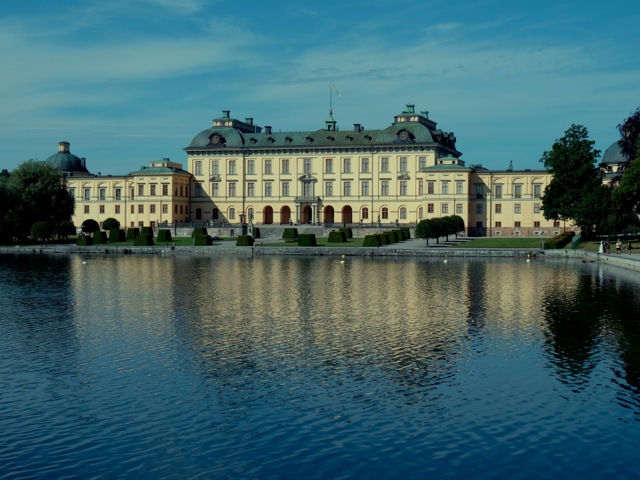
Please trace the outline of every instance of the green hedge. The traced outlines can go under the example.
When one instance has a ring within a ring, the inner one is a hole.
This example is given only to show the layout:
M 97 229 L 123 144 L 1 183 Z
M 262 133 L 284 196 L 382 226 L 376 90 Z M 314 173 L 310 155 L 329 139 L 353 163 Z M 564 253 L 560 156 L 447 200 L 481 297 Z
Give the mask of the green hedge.
M 171 242 L 172 238 L 171 233 L 169 229 L 159 229 L 158 232 L 157 239 L 158 243 L 162 243 Z
M 199 235 L 194 238 L 194 246 L 210 246 L 213 244 L 212 239 L 210 235 Z
M 93 244 L 95 245 L 102 244 L 106 244 L 107 242 L 107 236 L 106 232 L 102 231 L 95 231 L 93 235 Z
M 127 229 L 127 233 L 126 237 L 127 241 L 135 240 L 135 239 L 139 234 L 140 236 L 140 229 L 136 227 L 132 227 Z
M 153 237 L 149 235 L 144 235 L 140 234 L 135 238 L 134 242 L 134 246 L 153 246 L 154 244 Z
M 282 239 L 286 241 L 291 242 L 296 241 L 299 237 L 298 231 L 297 228 L 285 228 L 282 235 Z
M 252 236 L 248 235 L 242 235 L 237 237 L 236 246 L 253 246 L 254 244 L 254 240 Z
M 564 232 L 549 239 L 544 242 L 544 249 L 559 249 L 564 248 L 567 244 L 571 242 L 572 239 L 576 232 L 570 231 L 572 232 Z
M 300 234 L 298 237 L 298 245 L 301 246 L 317 246 L 316 238 L 315 234 Z
M 110 228 L 108 237 L 109 243 L 117 243 L 126 241 L 126 235 L 123 229 L 111 229 Z
M 77 239 L 76 245 L 81 246 L 88 246 L 93 245 L 93 240 L 90 236 L 86 235 L 82 235 L 84 236 L 79 236 Z
M 258 239 L 261 238 L 260 229 L 256 227 L 254 227 L 253 230 L 253 237 L 254 239 Z
M 409 240 L 411 238 L 410 233 L 410 229 L 408 228 L 403 228 L 401 229 L 404 233 L 404 238 L 405 240 Z
M 329 234 L 328 239 L 328 243 L 346 243 L 347 241 L 347 237 L 346 232 L 344 232 L 341 228 L 340 231 L 331 231 Z
M 383 241 L 380 234 L 368 234 L 370 235 L 366 235 L 363 241 L 363 247 L 378 247 L 382 245 Z
M 389 244 L 396 243 L 400 240 L 398 240 L 397 232 L 395 231 L 387 231 L 389 232 L 384 232 L 388 237 L 389 239 Z
M 390 236 L 388 232 L 384 232 L 379 235 L 381 239 L 381 244 L 384 245 L 390 245 L 392 242 Z
M 195 227 L 192 232 L 192 237 L 196 237 L 204 235 L 208 235 L 208 233 L 206 227 Z
M 146 226 L 141 228 L 140 233 L 142 235 L 148 235 L 152 237 L 153 237 L 153 228 L 149 226 Z
M 353 238 L 353 234 L 352 229 L 347 227 L 348 228 L 340 228 L 339 231 L 345 233 L 347 239 L 351 239 Z

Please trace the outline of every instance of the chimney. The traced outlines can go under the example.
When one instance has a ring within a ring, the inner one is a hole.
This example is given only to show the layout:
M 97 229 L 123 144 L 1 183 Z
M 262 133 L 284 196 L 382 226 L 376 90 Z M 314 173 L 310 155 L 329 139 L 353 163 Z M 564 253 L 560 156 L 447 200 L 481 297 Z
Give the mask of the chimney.
M 355 123 L 354 126 L 354 132 L 358 133 L 362 131 L 362 127 L 361 124 Z
M 245 122 L 250 125 L 253 125 L 253 118 L 251 117 L 246 117 Z
M 230 118 L 230 110 L 224 110 L 222 111 L 223 117 L 224 118 Z
M 272 133 L 272 127 L 270 126 L 266 126 L 264 127 L 265 129 L 265 134 L 267 135 L 271 135 Z

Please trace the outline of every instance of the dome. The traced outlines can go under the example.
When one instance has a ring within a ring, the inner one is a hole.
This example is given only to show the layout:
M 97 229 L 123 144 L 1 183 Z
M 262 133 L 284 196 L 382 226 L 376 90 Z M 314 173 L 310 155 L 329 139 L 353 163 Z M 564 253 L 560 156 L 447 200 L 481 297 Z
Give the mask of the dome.
M 617 141 L 608 147 L 604 154 L 602 158 L 602 163 L 606 164 L 615 165 L 623 163 L 627 163 L 627 158 L 622 154 L 621 149 Z
M 70 143 L 63 141 L 58 143 L 58 152 L 47 159 L 47 163 L 48 163 L 56 167 L 66 176 L 75 175 L 89 174 L 85 164 L 85 160 L 71 153 L 69 149 Z

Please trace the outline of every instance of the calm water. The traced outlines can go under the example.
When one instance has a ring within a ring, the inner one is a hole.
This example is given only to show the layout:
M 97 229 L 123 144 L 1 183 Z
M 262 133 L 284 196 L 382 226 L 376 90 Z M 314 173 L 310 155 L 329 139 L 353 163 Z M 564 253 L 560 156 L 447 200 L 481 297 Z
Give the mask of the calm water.
M 9 478 L 519 478 L 638 478 L 637 456 L 640 451 L 640 283 L 636 274 L 593 263 L 540 260 L 527 263 L 521 260 L 396 260 L 304 258 L 106 257 L 56 257 L 0 256 L 0 478 Z

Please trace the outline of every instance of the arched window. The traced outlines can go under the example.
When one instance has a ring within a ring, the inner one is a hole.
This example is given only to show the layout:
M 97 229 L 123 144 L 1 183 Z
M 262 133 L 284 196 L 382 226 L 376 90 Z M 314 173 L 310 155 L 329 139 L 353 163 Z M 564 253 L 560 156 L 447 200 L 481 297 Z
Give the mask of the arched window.
M 235 208 L 231 207 L 228 212 L 229 212 L 229 220 L 235 220 Z
M 424 218 L 423 207 L 419 207 L 418 212 L 418 219 L 421 220 Z
M 368 207 L 363 207 L 361 213 L 361 217 L 363 220 L 369 218 L 369 212 Z
M 249 208 L 247 214 L 248 212 L 248 216 L 247 219 L 249 220 L 253 220 L 254 218 L 254 210 L 253 208 Z
M 387 207 L 383 207 L 381 212 L 382 214 L 382 219 L 387 219 L 389 218 L 388 213 L 388 209 Z
M 212 212 L 212 219 L 217 220 L 219 217 L 219 212 L 218 208 L 214 208 Z
M 197 208 L 195 214 L 196 212 L 196 219 L 198 220 L 202 219 L 202 210 L 199 208 Z
M 407 211 L 406 207 L 401 207 L 400 210 L 400 219 L 402 220 L 406 220 L 407 216 Z

